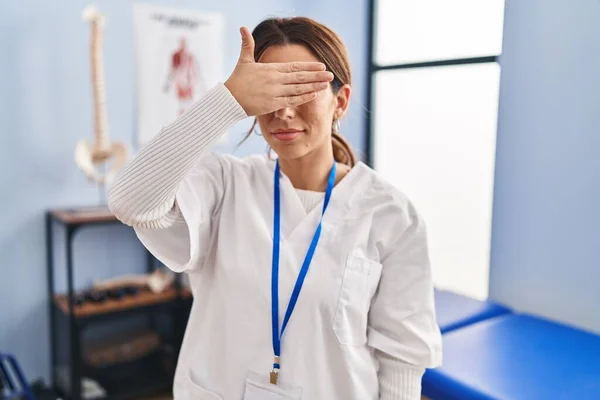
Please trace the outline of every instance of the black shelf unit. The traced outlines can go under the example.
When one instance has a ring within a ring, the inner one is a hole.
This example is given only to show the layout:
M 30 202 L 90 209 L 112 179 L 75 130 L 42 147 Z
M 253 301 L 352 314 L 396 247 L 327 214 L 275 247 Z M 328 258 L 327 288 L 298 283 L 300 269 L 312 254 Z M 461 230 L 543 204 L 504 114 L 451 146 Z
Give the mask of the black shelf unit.
M 53 389 L 65 399 L 83 400 L 81 380 L 86 375 L 98 382 L 106 391 L 106 399 L 129 399 L 169 389 L 172 385 L 174 368 L 189 314 L 192 298 L 190 291 L 181 285 L 180 276 L 176 277 L 174 286 L 158 294 L 146 291 L 119 299 L 108 299 L 100 303 L 76 304 L 76 292 L 74 286 L 73 243 L 77 232 L 83 228 L 120 224 L 107 207 L 81 207 L 77 208 L 46 210 L 46 238 L 48 293 L 50 328 L 51 384 Z M 91 324 L 95 326 L 140 315 L 146 316 L 153 325 L 156 317 L 162 316 L 168 318 L 171 332 L 167 337 L 168 352 L 163 346 L 138 360 L 111 367 L 110 372 L 86 365 L 83 353 L 84 333 Z M 55 241 L 57 228 L 62 228 L 65 249 L 66 279 L 66 293 L 57 293 L 55 289 Z M 160 263 L 147 251 L 146 272 L 152 272 Z M 67 353 L 66 360 L 58 360 L 59 353 Z M 166 356 L 171 360 L 169 369 L 164 367 Z M 131 371 L 138 371 L 137 375 L 132 375 Z M 62 371 L 62 379 L 58 378 Z

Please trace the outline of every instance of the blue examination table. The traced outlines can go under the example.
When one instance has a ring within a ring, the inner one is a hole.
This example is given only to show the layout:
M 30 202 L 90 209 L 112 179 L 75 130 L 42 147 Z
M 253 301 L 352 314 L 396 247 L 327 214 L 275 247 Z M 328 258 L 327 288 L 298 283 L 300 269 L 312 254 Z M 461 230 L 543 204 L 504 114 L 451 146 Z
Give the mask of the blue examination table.
M 511 312 L 508 308 L 489 300 L 481 301 L 464 296 L 448 291 L 435 289 L 435 301 L 437 321 L 442 333 L 446 333 L 465 326 L 484 320 Z
M 444 353 L 443 367 L 426 371 L 423 380 L 423 396 L 436 400 L 600 400 L 600 336 L 561 324 L 529 315 L 509 313 L 456 329 L 443 335 Z

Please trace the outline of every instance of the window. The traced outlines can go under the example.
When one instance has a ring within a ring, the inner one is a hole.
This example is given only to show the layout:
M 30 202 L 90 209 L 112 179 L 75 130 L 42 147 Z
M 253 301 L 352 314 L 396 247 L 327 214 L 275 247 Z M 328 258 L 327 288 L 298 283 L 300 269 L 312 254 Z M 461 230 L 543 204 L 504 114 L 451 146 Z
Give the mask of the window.
M 369 163 L 410 198 L 426 221 L 429 231 L 430 250 L 436 286 L 484 299 L 488 292 L 489 260 L 499 81 L 500 73 L 497 57 L 501 49 L 503 1 L 382 0 L 372 3 L 373 31 L 370 106 L 372 114 L 369 124 L 370 134 Z
M 376 53 L 377 65 L 404 64 L 440 60 L 462 59 L 501 54 L 501 49 L 504 0 L 499 0 L 378 0 L 377 5 L 376 28 L 377 32 Z

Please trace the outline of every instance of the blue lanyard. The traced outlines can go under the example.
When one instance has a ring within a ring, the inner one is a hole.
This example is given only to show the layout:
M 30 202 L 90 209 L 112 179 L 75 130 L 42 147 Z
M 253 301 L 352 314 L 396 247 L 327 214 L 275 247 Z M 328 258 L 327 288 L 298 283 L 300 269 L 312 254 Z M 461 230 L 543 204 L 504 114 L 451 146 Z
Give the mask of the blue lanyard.
M 334 161 L 329 177 L 321 217 L 300 271 L 285 314 L 281 331 L 279 333 L 279 309 L 278 286 L 280 235 L 280 168 L 278 160 L 275 167 L 274 186 L 274 217 L 273 240 L 272 273 L 272 334 L 274 357 L 273 371 L 271 374 L 271 383 L 275 384 L 277 381 L 278 372 L 280 368 L 280 361 L 279 363 L 281 338 L 294 309 L 297 301 L 321 234 L 322 220 L 332 194 L 336 173 L 336 164 Z

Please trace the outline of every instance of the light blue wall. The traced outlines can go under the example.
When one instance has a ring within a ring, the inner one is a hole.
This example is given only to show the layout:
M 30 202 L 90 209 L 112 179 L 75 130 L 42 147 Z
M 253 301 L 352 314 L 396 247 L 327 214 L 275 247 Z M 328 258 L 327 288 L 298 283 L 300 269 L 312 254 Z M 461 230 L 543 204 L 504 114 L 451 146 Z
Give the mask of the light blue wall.
M 532 1 L 508 0 L 506 7 L 502 68 L 492 246 L 490 295 L 494 298 L 522 310 L 540 314 L 600 332 L 600 27 L 600 0 L 540 0 Z
M 30 379 L 49 377 L 48 324 L 43 213 L 48 208 L 98 204 L 103 198 L 96 187 L 90 185 L 73 163 L 73 150 L 78 139 L 91 137 L 91 95 L 88 50 L 89 28 L 81 19 L 81 11 L 87 3 L 73 0 L 52 1 L 32 0 L 0 1 L 0 186 L 2 194 L 0 212 L 0 349 L 16 353 Z M 316 0 L 260 0 L 249 3 L 241 0 L 172 0 L 147 2 L 176 7 L 225 12 L 228 46 L 225 50 L 227 71 L 231 71 L 239 53 L 239 25 L 252 27 L 263 18 L 270 16 L 307 15 L 330 25 L 339 32 L 350 48 L 356 83 L 351 113 L 343 124 L 343 130 L 354 145 L 361 149 L 363 141 L 362 107 L 364 99 L 366 28 L 363 1 L 352 0 L 353 17 L 340 16 L 338 1 L 331 0 L 318 6 Z M 94 2 L 107 16 L 105 45 L 107 108 L 111 137 L 131 144 L 134 126 L 133 54 L 132 1 L 116 0 L 99 0 Z M 94 279 L 107 278 L 116 274 L 143 271 L 144 253 L 132 232 L 123 225 L 82 231 L 77 235 L 75 247 L 76 283 L 78 287 L 88 286 Z M 255 136 L 239 150 L 238 155 L 266 151 L 263 139 Z

